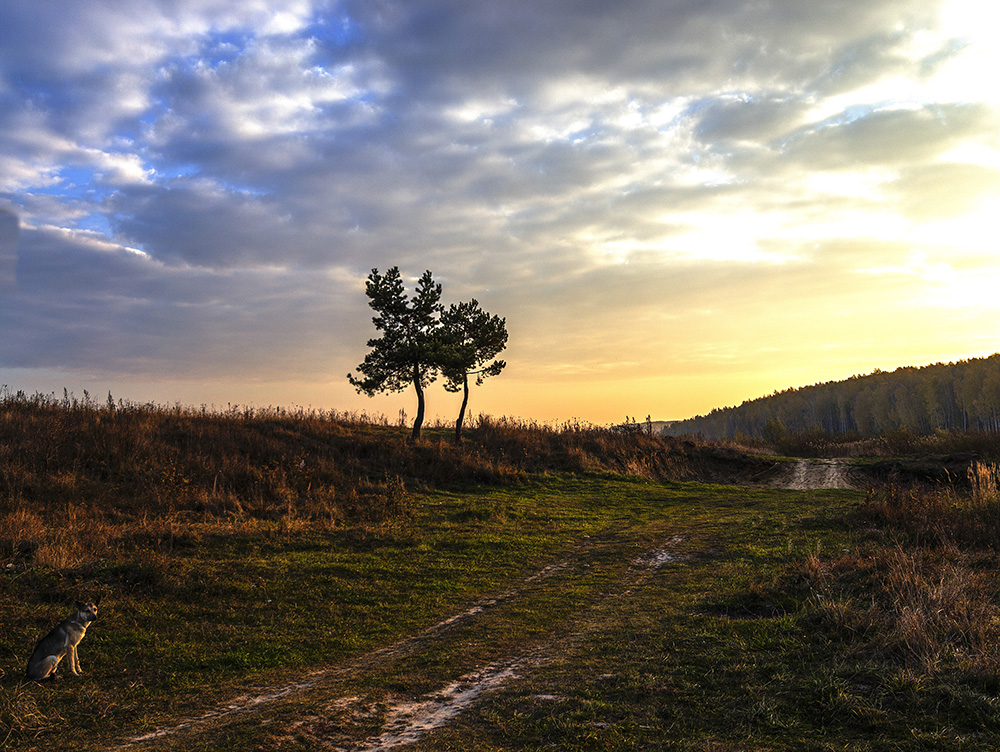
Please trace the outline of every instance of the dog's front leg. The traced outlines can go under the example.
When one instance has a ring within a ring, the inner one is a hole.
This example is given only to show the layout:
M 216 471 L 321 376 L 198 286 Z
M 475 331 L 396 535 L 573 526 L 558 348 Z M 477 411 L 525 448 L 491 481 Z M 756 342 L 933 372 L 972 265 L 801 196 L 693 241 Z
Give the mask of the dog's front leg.
M 77 650 L 76 646 L 70 645 L 69 650 L 69 665 L 71 673 L 75 676 L 80 676 L 83 674 L 80 670 Z

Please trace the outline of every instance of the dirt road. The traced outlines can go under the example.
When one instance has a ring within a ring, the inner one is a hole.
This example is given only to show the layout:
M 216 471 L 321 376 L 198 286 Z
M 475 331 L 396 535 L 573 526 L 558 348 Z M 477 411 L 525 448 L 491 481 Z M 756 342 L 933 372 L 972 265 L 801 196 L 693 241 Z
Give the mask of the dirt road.
M 522 608 L 532 593 L 547 588 L 558 588 L 575 578 L 586 577 L 591 565 L 587 558 L 607 555 L 602 546 L 584 547 L 577 558 L 549 565 L 524 579 L 517 587 L 477 603 L 423 631 L 342 665 L 312 672 L 300 680 L 246 694 L 195 716 L 181 719 L 125 741 L 116 749 L 144 751 L 180 748 L 203 749 L 201 737 L 228 725 L 245 723 L 264 714 L 282 716 L 286 739 L 294 738 L 310 747 L 365 752 L 383 752 L 414 743 L 428 732 L 446 725 L 484 695 L 568 650 L 574 634 L 536 644 L 515 655 L 505 656 L 452 679 L 446 684 L 415 698 L 409 696 L 376 702 L 342 691 L 353 678 L 370 671 L 390 671 L 413 656 L 441 649 L 444 644 L 465 639 L 453 633 L 470 629 L 503 609 Z M 673 535 L 656 546 L 635 551 L 623 576 L 609 586 L 591 610 L 593 615 L 634 591 L 660 568 L 682 562 L 685 556 L 676 550 L 684 538 Z M 366 734 L 373 718 L 378 719 L 380 733 Z M 586 616 L 578 625 L 581 632 L 587 629 Z M 334 716 L 340 719 L 335 728 L 328 720 Z M 289 713 L 289 706 L 308 710 Z
M 231 727 L 266 724 L 278 733 L 277 739 L 296 740 L 297 748 L 353 750 L 392 750 L 413 743 L 432 730 L 446 726 L 485 695 L 530 674 L 555 656 L 569 652 L 575 635 L 551 636 L 515 652 L 499 653 L 484 650 L 475 640 L 507 612 L 533 608 L 531 604 L 543 591 L 576 586 L 591 575 L 598 562 L 614 558 L 620 563 L 617 578 L 601 585 L 602 592 L 573 628 L 577 637 L 588 629 L 587 620 L 608 620 L 608 609 L 619 608 L 631 593 L 639 592 L 657 571 L 678 566 L 697 553 L 683 535 L 670 534 L 655 543 L 637 544 L 618 539 L 583 544 L 571 557 L 540 569 L 508 590 L 475 603 L 420 632 L 336 666 L 326 667 L 279 686 L 263 687 L 191 717 L 173 719 L 152 731 L 126 739 L 118 748 L 148 752 L 164 749 L 211 749 L 212 739 Z M 389 674 L 406 671 L 406 664 L 429 654 L 470 651 L 479 659 L 424 693 L 377 697 L 358 690 L 358 677 L 374 673 Z M 854 488 L 848 464 L 838 460 L 802 460 L 794 463 L 776 485 L 793 490 Z
M 802 459 L 797 462 L 789 479 L 780 485 L 792 490 L 845 489 L 857 488 L 857 484 L 851 476 L 850 467 L 845 461 L 838 459 Z

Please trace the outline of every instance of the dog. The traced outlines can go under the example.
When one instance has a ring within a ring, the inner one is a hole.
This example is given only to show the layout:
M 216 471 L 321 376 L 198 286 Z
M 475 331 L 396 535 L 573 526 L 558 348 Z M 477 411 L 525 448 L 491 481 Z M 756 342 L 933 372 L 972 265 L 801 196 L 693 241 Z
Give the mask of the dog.
M 101 598 L 94 602 L 77 602 L 75 611 L 43 637 L 37 644 L 29 659 L 26 671 L 26 679 L 38 682 L 48 679 L 54 679 L 56 671 L 63 658 L 69 657 L 68 663 L 70 672 L 75 676 L 81 676 L 77 647 L 85 635 L 88 627 L 97 617 L 98 605 Z

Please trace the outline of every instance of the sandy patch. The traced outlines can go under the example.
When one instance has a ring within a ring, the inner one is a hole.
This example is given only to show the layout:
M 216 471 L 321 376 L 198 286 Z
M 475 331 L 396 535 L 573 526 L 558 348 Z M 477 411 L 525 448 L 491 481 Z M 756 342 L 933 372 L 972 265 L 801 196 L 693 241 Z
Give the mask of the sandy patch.
M 516 675 L 520 662 L 500 662 L 466 675 L 437 691 L 413 701 L 397 703 L 388 709 L 384 730 L 381 735 L 364 741 L 358 746 L 347 748 L 353 752 L 382 752 L 413 743 L 430 731 L 445 726 L 487 692 L 495 689 Z
M 684 539 L 680 536 L 675 536 L 657 549 L 647 552 L 632 560 L 631 565 L 638 567 L 643 567 L 655 569 L 680 560 L 680 558 L 675 552 L 676 547 Z
M 791 477 L 786 486 L 789 490 L 844 489 L 856 488 L 849 474 L 849 467 L 844 461 L 837 459 L 824 459 L 820 460 L 799 460 L 796 464 Z

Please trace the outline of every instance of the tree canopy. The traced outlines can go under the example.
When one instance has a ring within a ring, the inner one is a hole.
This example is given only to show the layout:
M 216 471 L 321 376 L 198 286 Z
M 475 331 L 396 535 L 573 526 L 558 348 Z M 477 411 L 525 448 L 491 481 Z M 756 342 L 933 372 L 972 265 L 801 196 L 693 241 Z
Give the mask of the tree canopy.
M 456 440 L 460 442 L 463 422 L 469 398 L 469 376 L 475 376 L 478 385 L 487 377 L 499 374 L 506 365 L 504 361 L 493 359 L 507 346 L 506 320 L 483 311 L 477 300 L 453 304 L 446 310 L 441 303 L 441 285 L 434 282 L 431 272 L 426 270 L 419 280 L 413 298 L 408 297 L 398 267 L 392 267 L 383 275 L 373 268 L 367 279 L 366 292 L 370 307 L 378 314 L 371 319 L 382 336 L 368 340 L 369 352 L 357 369 L 360 375 L 348 374 L 348 379 L 358 392 L 373 396 L 377 393 L 402 391 L 413 385 L 419 400 L 411 438 L 419 438 L 425 412 L 425 389 L 440 374 L 446 378 L 445 389 L 455 392 L 463 391 L 463 399 L 456 425 Z
M 441 328 L 437 361 L 446 380 L 445 387 L 449 392 L 463 391 L 463 399 L 456 423 L 456 441 L 461 441 L 462 428 L 469 397 L 469 376 L 476 376 L 476 384 L 481 384 L 485 378 L 499 374 L 507 364 L 502 360 L 493 360 L 506 346 L 508 336 L 505 319 L 490 314 L 483 310 L 475 298 L 471 302 L 454 303 L 440 315 Z
M 425 271 L 418 282 L 413 299 L 407 296 L 398 267 L 393 266 L 383 275 L 373 268 L 366 282 L 366 294 L 369 299 L 369 306 L 378 313 L 372 320 L 381 336 L 368 340 L 369 352 L 357 369 L 361 377 L 348 373 L 348 379 L 358 392 L 373 396 L 377 393 L 402 391 L 412 385 L 418 397 L 418 408 L 412 432 L 412 438 L 419 438 L 425 411 L 424 388 L 433 381 L 440 369 L 435 360 L 440 325 L 438 317 L 444 307 L 440 304 L 441 285 L 434 282 L 430 271 Z

